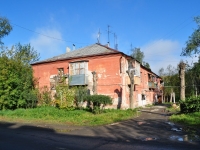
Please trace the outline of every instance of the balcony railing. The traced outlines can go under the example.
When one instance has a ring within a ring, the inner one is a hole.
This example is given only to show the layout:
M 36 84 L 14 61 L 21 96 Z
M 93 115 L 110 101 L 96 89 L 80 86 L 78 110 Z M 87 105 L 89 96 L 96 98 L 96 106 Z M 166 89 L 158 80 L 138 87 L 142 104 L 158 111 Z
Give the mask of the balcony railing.
M 73 75 L 69 76 L 69 85 L 84 85 L 88 84 L 88 76 L 85 74 L 82 74 L 78 75 Z
M 150 88 L 157 88 L 157 84 L 153 82 L 148 82 L 149 89 Z

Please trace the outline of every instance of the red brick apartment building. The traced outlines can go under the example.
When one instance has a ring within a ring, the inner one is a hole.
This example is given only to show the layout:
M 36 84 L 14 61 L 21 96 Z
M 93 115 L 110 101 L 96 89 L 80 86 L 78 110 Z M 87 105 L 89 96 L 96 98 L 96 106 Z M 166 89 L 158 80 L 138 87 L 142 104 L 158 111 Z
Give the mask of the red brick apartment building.
M 89 46 L 75 50 L 66 52 L 66 53 L 46 60 L 33 63 L 32 67 L 34 71 L 34 77 L 38 79 L 38 87 L 41 88 L 46 86 L 55 93 L 55 86 L 56 82 L 55 77 L 59 75 L 65 76 L 67 81 L 70 86 L 86 86 L 90 92 L 90 94 L 100 94 L 107 95 L 113 98 L 113 105 L 108 108 L 120 108 L 125 109 L 130 108 L 130 78 L 127 71 L 134 70 L 134 76 L 133 101 L 134 107 L 145 106 L 143 105 L 151 104 L 158 100 L 158 96 L 162 98 L 162 80 L 159 76 L 154 73 L 149 69 L 145 67 L 133 58 L 119 51 L 100 44 L 94 44 Z

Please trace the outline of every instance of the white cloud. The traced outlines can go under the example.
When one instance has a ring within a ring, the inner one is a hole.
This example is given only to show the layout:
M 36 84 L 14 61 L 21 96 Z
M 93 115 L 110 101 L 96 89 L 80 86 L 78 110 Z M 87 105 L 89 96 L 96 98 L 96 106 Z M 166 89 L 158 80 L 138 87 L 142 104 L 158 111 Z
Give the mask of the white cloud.
M 166 40 L 160 39 L 162 40 L 157 40 L 149 43 L 141 47 L 141 51 L 143 51 L 145 55 L 144 61 L 149 63 L 152 71 L 158 74 L 158 70 L 163 67 L 165 69 L 168 65 L 172 65 L 173 67 L 177 67 L 177 65 L 180 61 L 181 59 L 184 60 L 181 56 L 180 58 L 181 51 L 182 49 L 180 44 L 178 41 Z
M 31 46 L 33 46 L 35 50 L 37 50 L 40 54 L 41 60 L 53 57 L 57 55 L 59 55 L 65 52 L 65 47 L 64 49 L 65 44 L 64 41 L 58 39 L 62 39 L 62 35 L 61 32 L 55 29 L 43 28 L 39 28 L 41 29 L 37 29 L 36 32 L 41 33 L 36 36 L 31 38 L 30 40 Z

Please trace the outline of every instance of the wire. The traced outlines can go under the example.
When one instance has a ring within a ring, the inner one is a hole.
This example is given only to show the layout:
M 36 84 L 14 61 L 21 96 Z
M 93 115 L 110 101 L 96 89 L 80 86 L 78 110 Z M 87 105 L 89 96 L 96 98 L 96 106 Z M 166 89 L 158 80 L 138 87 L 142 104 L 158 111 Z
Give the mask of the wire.
M 57 40 L 63 41 L 66 42 L 74 43 L 81 44 L 87 44 L 89 43 L 84 43 L 72 41 L 69 41 L 58 38 L 47 35 L 40 33 L 30 29 L 24 27 L 11 22 L 11 24 L 15 25 L 16 26 L 31 32 L 44 36 L 50 38 Z

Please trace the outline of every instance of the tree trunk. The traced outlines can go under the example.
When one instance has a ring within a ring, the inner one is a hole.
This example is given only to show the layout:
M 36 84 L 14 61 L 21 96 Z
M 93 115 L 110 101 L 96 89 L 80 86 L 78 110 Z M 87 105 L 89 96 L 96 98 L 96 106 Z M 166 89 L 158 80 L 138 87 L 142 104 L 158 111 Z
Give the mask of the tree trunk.
M 179 67 L 180 70 L 179 71 L 180 85 L 180 98 L 181 100 L 185 100 L 185 70 L 186 64 L 182 62 L 180 62 Z
M 170 104 L 172 101 L 172 93 L 170 93 Z
M 173 103 L 175 103 L 175 92 L 173 92 Z
M 134 107 L 134 101 L 133 103 L 134 99 L 134 72 L 132 69 L 131 71 L 127 71 L 128 74 L 130 79 L 130 85 L 131 83 L 130 88 L 130 109 L 133 109 Z

